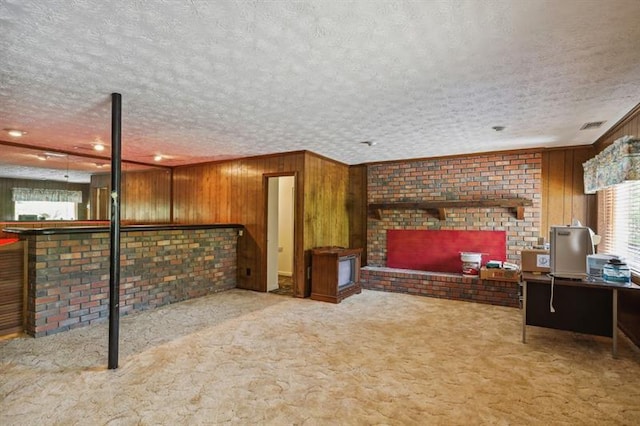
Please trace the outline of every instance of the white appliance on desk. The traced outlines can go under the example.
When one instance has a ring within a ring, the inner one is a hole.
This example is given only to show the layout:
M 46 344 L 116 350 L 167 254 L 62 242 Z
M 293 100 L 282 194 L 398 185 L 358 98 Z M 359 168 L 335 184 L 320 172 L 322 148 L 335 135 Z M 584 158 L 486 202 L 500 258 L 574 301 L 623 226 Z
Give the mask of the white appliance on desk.
M 583 279 L 587 277 L 587 256 L 595 253 L 594 247 L 593 236 L 595 235 L 590 228 L 582 226 L 552 226 L 550 233 L 550 264 L 551 276 L 556 278 Z
M 620 259 L 620 257 L 616 255 L 608 254 L 592 254 L 587 256 L 587 273 L 590 278 L 598 279 L 602 279 L 604 266 L 612 259 Z

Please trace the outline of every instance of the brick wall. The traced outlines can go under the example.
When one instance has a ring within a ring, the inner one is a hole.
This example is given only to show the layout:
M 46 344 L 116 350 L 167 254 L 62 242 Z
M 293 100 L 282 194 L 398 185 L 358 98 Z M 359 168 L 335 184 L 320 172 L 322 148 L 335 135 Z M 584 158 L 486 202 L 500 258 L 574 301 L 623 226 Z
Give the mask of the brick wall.
M 126 314 L 234 288 L 236 284 L 236 252 L 237 232 L 236 228 L 214 228 L 123 232 L 121 238 L 120 314 Z M 36 337 L 47 335 L 107 320 L 109 308 L 109 236 L 107 232 L 28 235 L 28 292 L 26 332 Z
M 518 264 L 520 250 L 535 243 L 540 232 L 542 183 L 541 178 L 542 153 L 518 153 L 494 154 L 369 165 L 368 171 L 367 193 L 369 203 L 459 200 L 476 200 L 500 198 L 524 198 L 532 200 L 533 206 L 525 208 L 524 219 L 519 221 L 513 211 L 499 207 L 471 207 L 447 209 L 446 220 L 441 220 L 424 210 L 383 210 L 381 220 L 369 217 L 367 225 L 367 262 L 370 268 L 363 268 L 361 279 L 363 288 L 516 307 L 519 307 L 518 283 L 483 280 L 448 274 L 427 273 L 422 271 L 392 270 L 385 268 L 387 258 L 386 231 L 390 229 L 409 230 L 484 230 L 507 231 L 507 260 Z
M 459 275 L 418 271 L 400 270 L 391 268 L 365 267 L 361 269 L 361 280 L 364 288 L 375 290 L 449 299 L 454 300 L 467 301 L 511 307 L 519 307 L 519 283 L 502 281 L 486 280 Z
M 525 208 L 524 220 L 517 220 L 514 213 L 506 208 L 457 208 L 447 209 L 447 219 L 442 221 L 425 211 L 415 210 L 383 210 L 381 221 L 369 217 L 367 236 L 368 264 L 375 266 L 386 266 L 386 230 L 391 229 L 416 230 L 420 229 L 457 230 L 504 230 L 507 234 L 507 260 L 519 263 L 519 253 L 522 248 L 530 246 L 536 242 L 540 229 L 541 207 L 541 165 L 542 153 L 517 153 L 495 154 L 370 165 L 368 171 L 368 203 L 408 201 L 470 200 L 518 197 L 532 199 L 533 206 Z

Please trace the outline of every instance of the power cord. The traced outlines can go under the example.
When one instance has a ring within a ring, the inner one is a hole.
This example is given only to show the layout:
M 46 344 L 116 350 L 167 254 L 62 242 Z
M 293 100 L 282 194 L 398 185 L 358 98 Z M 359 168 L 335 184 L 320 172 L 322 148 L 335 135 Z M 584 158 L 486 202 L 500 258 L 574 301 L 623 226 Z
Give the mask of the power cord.
M 554 286 L 555 276 L 553 275 L 551 275 L 551 295 L 549 305 L 550 308 L 550 312 L 555 313 L 555 310 L 553 306 L 554 290 Z

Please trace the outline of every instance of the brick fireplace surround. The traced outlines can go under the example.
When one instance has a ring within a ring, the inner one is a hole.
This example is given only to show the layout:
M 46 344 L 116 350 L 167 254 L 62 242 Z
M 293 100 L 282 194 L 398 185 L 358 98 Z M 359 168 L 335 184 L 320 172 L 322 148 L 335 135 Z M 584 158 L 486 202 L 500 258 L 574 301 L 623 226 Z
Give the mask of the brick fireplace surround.
M 490 281 L 464 277 L 460 274 L 450 274 L 386 268 L 387 249 L 386 244 L 386 234 L 388 229 L 421 230 L 502 230 L 507 232 L 507 261 L 518 263 L 521 250 L 535 244 L 540 233 L 541 207 L 541 174 L 542 154 L 521 152 L 419 160 L 411 162 L 383 163 L 368 166 L 367 190 L 369 203 L 446 201 L 455 200 L 469 201 L 502 198 L 524 198 L 532 201 L 533 205 L 525 208 L 524 219 L 519 221 L 508 208 L 494 207 L 468 207 L 448 209 L 446 219 L 442 220 L 423 210 L 383 210 L 380 220 L 369 216 L 367 226 L 367 267 L 363 268 L 361 276 L 363 288 L 479 302 L 515 307 L 519 306 L 517 282 Z

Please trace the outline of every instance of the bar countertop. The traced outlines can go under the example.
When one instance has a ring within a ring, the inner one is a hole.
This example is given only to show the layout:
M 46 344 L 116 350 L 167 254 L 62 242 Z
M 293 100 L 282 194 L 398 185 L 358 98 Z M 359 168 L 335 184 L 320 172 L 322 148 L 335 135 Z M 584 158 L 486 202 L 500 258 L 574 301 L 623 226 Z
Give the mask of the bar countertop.
M 24 228 L 16 227 L 4 228 L 4 232 L 22 235 L 48 235 L 105 232 L 109 231 L 109 226 L 78 226 L 76 227 L 71 226 L 67 227 L 53 227 L 31 228 Z M 204 229 L 227 228 L 245 228 L 240 224 L 150 224 L 148 225 L 123 225 L 119 228 L 122 232 L 180 230 L 193 230 Z

